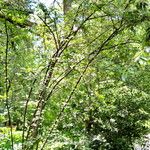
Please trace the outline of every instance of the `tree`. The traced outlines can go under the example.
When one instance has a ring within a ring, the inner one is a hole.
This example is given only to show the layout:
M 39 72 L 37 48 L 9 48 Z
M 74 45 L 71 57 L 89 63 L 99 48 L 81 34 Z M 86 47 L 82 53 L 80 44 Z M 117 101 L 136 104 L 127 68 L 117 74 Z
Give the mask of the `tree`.
M 149 32 L 148 28 L 150 15 L 148 8 L 148 3 L 128 1 L 117 2 L 117 1 L 75 1 L 64 0 L 62 4 L 55 1 L 49 8 L 41 3 L 32 4 L 33 1 L 17 1 L 10 5 L 6 2 L 2 2 L 2 15 L 0 15 L 2 27 L 1 28 L 3 37 L 1 40 L 1 61 L 3 65 L 0 71 L 1 75 L 0 85 L 3 89 L 0 93 L 2 101 L 1 106 L 1 119 L 5 127 L 2 128 L 3 134 L 7 132 L 7 136 L 2 139 L 1 148 L 16 149 L 17 144 L 23 150 L 37 149 L 41 150 L 55 147 L 55 149 L 114 149 L 123 150 L 132 149 L 134 143 L 144 135 L 149 133 L 149 108 L 150 108 L 148 79 L 149 75 L 149 53 L 144 50 L 148 43 Z M 60 142 L 60 147 L 57 142 Z

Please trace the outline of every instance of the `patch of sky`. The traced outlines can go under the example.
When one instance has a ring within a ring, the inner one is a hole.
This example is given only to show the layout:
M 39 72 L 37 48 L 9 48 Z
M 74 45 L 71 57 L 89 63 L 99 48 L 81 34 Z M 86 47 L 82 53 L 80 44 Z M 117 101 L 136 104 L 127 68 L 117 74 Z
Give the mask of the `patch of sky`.
M 54 4 L 55 1 L 55 3 L 59 3 L 63 0 L 34 0 L 37 2 L 42 3 L 47 7 L 48 7 Z
M 46 4 L 44 5 L 48 7 L 55 1 L 53 0 L 37 0 L 40 2 L 44 4 Z

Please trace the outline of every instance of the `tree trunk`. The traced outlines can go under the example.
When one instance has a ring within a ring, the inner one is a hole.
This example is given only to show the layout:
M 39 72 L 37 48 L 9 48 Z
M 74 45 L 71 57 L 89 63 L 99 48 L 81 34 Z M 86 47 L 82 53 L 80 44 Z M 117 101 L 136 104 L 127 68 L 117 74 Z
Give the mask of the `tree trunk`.
M 70 9 L 71 8 L 72 0 L 63 0 L 63 11 L 65 16 L 66 14 Z

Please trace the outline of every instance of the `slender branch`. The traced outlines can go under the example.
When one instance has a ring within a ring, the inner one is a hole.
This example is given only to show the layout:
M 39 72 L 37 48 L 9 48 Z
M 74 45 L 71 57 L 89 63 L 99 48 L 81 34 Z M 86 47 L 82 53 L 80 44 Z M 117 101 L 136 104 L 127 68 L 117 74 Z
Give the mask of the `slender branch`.
M 9 42 L 9 37 L 8 32 L 7 21 L 5 18 L 5 28 L 6 38 L 6 42 L 5 57 L 5 82 L 6 96 L 6 106 L 8 115 L 8 119 L 10 127 L 10 131 L 11 143 L 12 150 L 14 149 L 13 139 L 12 126 L 11 116 L 9 102 L 9 94 L 10 84 L 8 78 L 8 56 Z
M 107 50 L 118 47 L 118 46 L 122 46 L 128 44 L 136 43 L 137 42 L 133 42 L 126 40 L 128 41 L 118 44 L 114 45 L 104 48 L 103 49 L 103 50 Z
M 50 32 L 51 33 L 54 40 L 57 51 L 59 49 L 58 40 L 56 37 L 54 32 L 53 31 L 44 19 L 38 15 L 38 16 L 42 22 L 43 22 Z
M 59 48 L 60 45 L 60 41 L 58 28 L 57 23 L 57 18 L 56 20 L 57 16 L 56 17 L 57 13 L 55 11 L 54 24 L 56 32 L 55 30 L 56 34 L 56 35 L 58 46 Z
M 23 117 L 23 127 L 22 140 L 22 149 L 24 149 L 24 143 L 25 131 L 26 117 L 28 106 L 29 101 L 33 90 L 33 87 L 37 79 L 35 78 L 30 89 L 27 100 L 26 100 L 24 112 Z

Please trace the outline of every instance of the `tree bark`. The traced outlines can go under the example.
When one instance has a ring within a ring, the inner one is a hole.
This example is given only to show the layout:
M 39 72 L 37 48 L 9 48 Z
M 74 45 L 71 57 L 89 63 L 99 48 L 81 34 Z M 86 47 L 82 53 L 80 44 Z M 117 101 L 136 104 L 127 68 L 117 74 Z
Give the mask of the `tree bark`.
M 63 0 L 63 11 L 65 16 L 66 14 L 70 9 L 71 8 L 72 0 Z

